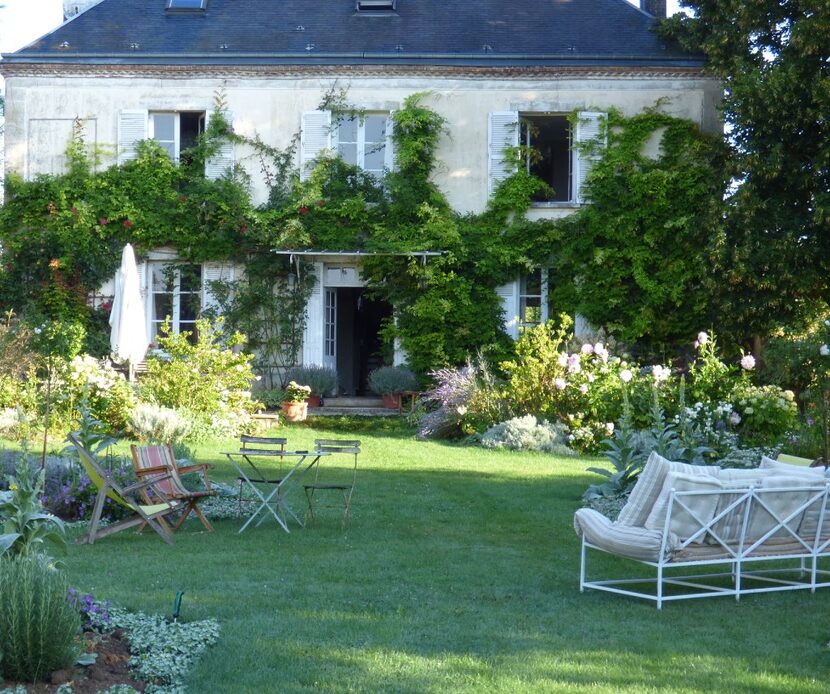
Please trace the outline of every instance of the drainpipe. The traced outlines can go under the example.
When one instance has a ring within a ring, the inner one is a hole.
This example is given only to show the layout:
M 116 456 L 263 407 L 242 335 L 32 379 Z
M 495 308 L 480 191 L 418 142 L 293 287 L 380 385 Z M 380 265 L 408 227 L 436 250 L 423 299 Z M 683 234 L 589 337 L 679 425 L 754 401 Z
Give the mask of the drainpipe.
M 640 0 L 640 9 L 648 13 L 657 18 L 665 18 L 667 15 L 667 4 L 666 0 Z

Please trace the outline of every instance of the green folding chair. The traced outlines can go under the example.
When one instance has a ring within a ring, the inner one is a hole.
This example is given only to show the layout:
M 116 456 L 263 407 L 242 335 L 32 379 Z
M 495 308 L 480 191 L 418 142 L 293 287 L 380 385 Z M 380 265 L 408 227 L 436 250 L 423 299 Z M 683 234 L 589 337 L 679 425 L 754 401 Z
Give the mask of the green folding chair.
M 356 481 L 357 468 L 361 442 L 357 440 L 331 439 L 315 439 L 315 453 L 325 453 L 329 456 L 338 454 L 349 455 L 353 456 L 353 464 L 349 473 L 343 476 L 342 470 L 336 471 L 332 466 L 322 463 L 323 472 L 321 476 L 321 463 L 319 457 L 315 464 L 314 481 L 303 485 L 307 500 L 306 522 L 310 516 L 312 522 L 316 522 L 315 501 L 315 493 L 333 491 L 342 494 L 342 506 L 344 513 L 341 523 L 341 530 L 350 520 L 350 504 Z

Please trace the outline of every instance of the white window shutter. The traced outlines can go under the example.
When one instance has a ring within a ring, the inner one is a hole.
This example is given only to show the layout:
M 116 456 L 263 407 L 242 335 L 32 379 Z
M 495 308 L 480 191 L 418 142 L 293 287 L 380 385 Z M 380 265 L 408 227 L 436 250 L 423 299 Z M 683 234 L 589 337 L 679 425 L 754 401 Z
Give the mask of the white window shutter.
M 216 154 L 205 161 L 205 178 L 213 180 L 218 179 L 234 166 L 235 161 L 234 156 L 234 143 L 226 139 L 222 141 L 219 149 Z M 223 111 L 222 115 L 230 127 L 233 122 L 233 114 L 229 111 Z M 205 118 L 205 130 L 212 114 L 206 111 Z
M 517 279 L 495 289 L 500 299 L 505 318 L 505 332 L 514 340 L 518 339 L 519 333 L 519 280 Z
M 498 184 L 515 173 L 515 167 L 507 162 L 505 156 L 505 150 L 509 148 L 518 147 L 519 143 L 519 115 L 517 111 L 506 111 L 489 113 L 488 134 L 488 195 L 492 196 Z
M 138 142 L 148 138 L 148 110 L 123 110 L 118 113 L 118 126 L 117 161 L 119 165 L 136 158 L 137 154 L 136 147 Z
M 390 171 L 394 170 L 395 164 L 395 156 L 393 134 L 394 123 L 393 116 L 394 112 L 391 111 L 387 119 L 385 148 L 385 161 L 384 165 L 386 169 Z
M 320 364 L 324 362 L 324 287 L 322 281 L 324 269 L 323 262 L 314 263 L 315 282 L 313 290 L 309 296 L 306 306 L 306 322 L 303 339 L 302 358 L 302 364 Z
M 605 144 L 602 122 L 606 115 L 602 112 L 590 112 L 586 111 L 577 113 L 578 118 L 575 130 L 575 143 L 583 143 L 597 140 L 603 148 Z M 584 153 L 574 148 L 574 198 L 577 203 L 582 204 L 587 202 L 584 186 L 592 167 L 599 157 L 596 153 L 590 154 Z
M 312 169 L 317 158 L 323 150 L 332 149 L 331 140 L 332 134 L 331 111 L 316 111 L 303 112 L 302 119 L 300 143 L 300 180 L 306 180 Z
M 220 312 L 220 307 L 214 292 L 212 283 L 219 281 L 232 282 L 235 278 L 235 270 L 234 266 L 227 264 L 215 262 L 207 262 L 202 265 L 202 295 L 201 299 L 202 303 L 201 307 L 202 313 L 209 311 L 218 315 Z

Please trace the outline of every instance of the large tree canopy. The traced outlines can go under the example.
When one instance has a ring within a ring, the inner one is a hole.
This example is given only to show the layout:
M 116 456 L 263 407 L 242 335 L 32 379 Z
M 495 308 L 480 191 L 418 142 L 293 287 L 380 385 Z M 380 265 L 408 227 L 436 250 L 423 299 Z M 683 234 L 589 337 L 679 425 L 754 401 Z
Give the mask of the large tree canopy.
M 803 1 L 799 0 L 690 0 L 680 3 L 694 12 L 695 17 L 676 16 L 664 24 L 663 31 L 690 49 L 705 53 L 710 70 L 723 78 L 725 86 L 724 114 L 735 156 L 735 187 L 728 201 L 726 231 L 720 259 L 720 274 L 725 284 L 718 296 L 721 315 L 729 317 L 733 330 L 762 335 L 774 321 L 789 321 L 804 303 L 830 294 L 830 5 L 824 0 Z

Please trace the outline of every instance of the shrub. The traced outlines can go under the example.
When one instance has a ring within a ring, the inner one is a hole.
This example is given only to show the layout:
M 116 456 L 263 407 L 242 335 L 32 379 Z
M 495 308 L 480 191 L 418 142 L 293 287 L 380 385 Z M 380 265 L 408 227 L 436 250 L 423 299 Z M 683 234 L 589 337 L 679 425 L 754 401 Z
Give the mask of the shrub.
M 424 394 L 423 399 L 426 405 L 433 408 L 421 416 L 418 423 L 420 438 L 453 438 L 485 430 L 509 415 L 503 404 L 495 379 L 489 370 L 485 361 L 480 358 L 477 364 L 469 364 L 461 369 L 444 368 L 430 373 L 436 382 L 436 386 Z
M 41 498 L 43 491 L 45 471 L 36 474 L 25 455 L 18 464 L 15 476 L 9 476 L 9 490 L 0 501 L 0 518 L 3 522 L 0 537 L 0 556 L 28 556 L 44 552 L 47 544 L 59 550 L 65 550 L 66 543 L 64 526 L 60 519 L 44 511 Z
M 369 373 L 368 380 L 369 387 L 375 394 L 397 394 L 406 391 L 417 390 L 419 386 L 418 380 L 413 371 L 406 367 L 402 366 L 384 366 L 376 369 Z
M 336 370 L 330 367 L 314 364 L 305 366 L 298 366 L 288 369 L 285 375 L 285 381 L 292 381 L 310 386 L 312 394 L 322 397 L 333 395 L 338 387 L 338 378 Z
M 154 443 L 168 443 L 179 442 L 187 438 L 193 428 L 190 419 L 183 411 L 147 403 L 139 403 L 135 408 L 129 423 L 130 430 L 139 440 Z
M 740 417 L 738 428 L 743 444 L 751 446 L 767 446 L 782 442 L 787 434 L 797 428 L 797 409 L 792 391 L 786 391 L 776 386 L 754 386 L 746 384 L 737 388 L 733 395 L 736 410 Z
M 541 451 L 561 455 L 574 455 L 574 451 L 565 444 L 567 433 L 567 427 L 560 423 L 551 423 L 544 420 L 539 421 L 532 415 L 526 415 L 497 424 L 478 437 L 478 441 L 483 447 L 516 450 Z
M 252 392 L 252 397 L 266 409 L 271 410 L 279 409 L 281 405 L 286 399 L 286 394 L 284 390 L 279 387 L 274 389 L 259 389 Z
M 149 354 L 147 360 L 148 371 L 142 380 L 140 390 L 144 399 L 164 407 L 187 410 L 195 420 L 191 438 L 209 433 L 221 436 L 235 436 L 249 424 L 251 414 L 260 408 L 252 398 L 250 389 L 254 378 L 250 365 L 252 355 L 234 352 L 234 348 L 246 339 L 238 332 L 226 339 L 222 330 L 222 318 L 212 324 L 208 319 L 196 322 L 197 341 L 191 345 L 189 332 L 173 333 L 168 320 L 162 327 L 158 342 L 160 349 Z
M 68 667 L 74 663 L 80 653 L 75 642 L 81 623 L 80 616 L 67 599 L 68 586 L 64 575 L 54 567 L 46 557 L 35 555 L 17 557 L 0 561 L 0 624 L 0 670 L 5 678 L 26 681 L 36 681 L 56 670 Z

